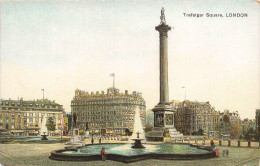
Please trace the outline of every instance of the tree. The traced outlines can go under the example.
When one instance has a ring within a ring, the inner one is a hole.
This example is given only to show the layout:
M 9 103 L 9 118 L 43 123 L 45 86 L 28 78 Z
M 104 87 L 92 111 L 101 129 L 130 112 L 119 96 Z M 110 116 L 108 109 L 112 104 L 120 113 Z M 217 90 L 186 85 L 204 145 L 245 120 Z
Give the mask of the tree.
M 230 122 L 230 117 L 226 115 L 224 115 L 223 120 L 225 124 L 231 123 Z
M 250 128 L 245 135 L 245 139 L 250 140 L 252 139 L 252 137 L 255 133 L 253 128 Z
M 259 141 L 260 141 L 260 132 L 256 132 L 255 137 L 256 140 Z
M 132 133 L 128 128 L 126 130 L 125 128 L 126 135 L 127 133 L 127 136 L 132 134 Z
M 240 126 L 238 122 L 237 122 L 231 125 L 231 131 L 230 136 L 231 134 L 231 139 L 237 139 L 238 137 L 239 132 L 240 130 Z
M 53 118 L 51 117 L 49 117 L 46 124 L 48 131 L 55 131 L 55 126 L 56 126 Z

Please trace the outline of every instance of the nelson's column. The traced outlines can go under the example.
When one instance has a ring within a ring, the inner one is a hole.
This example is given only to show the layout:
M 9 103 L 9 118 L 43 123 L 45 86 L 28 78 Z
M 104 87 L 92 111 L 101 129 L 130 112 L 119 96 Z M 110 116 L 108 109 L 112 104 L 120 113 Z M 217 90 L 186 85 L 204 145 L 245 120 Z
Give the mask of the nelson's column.
M 152 110 L 154 113 L 154 127 L 150 133 L 148 135 L 150 138 L 159 140 L 163 139 L 163 134 L 166 128 L 169 129 L 169 133 L 170 137 L 180 137 L 183 135 L 176 131 L 174 127 L 174 112 L 173 108 L 170 104 L 169 99 L 168 78 L 168 31 L 172 29 L 171 28 L 168 24 L 167 26 L 164 13 L 164 8 L 162 8 L 161 12 L 160 21 L 161 19 L 160 25 L 156 26 L 155 29 L 159 32 L 160 40 L 160 100 L 158 104 Z

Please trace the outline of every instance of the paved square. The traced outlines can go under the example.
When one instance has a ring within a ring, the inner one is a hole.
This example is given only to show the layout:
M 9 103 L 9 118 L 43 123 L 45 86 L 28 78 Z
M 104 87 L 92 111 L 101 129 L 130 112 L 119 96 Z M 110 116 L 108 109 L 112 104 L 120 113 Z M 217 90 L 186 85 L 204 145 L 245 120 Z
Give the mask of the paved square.
M 104 162 L 100 161 L 82 162 L 73 162 L 57 161 L 49 159 L 50 151 L 64 148 L 64 144 L 60 143 L 56 144 L 0 144 L 0 163 L 7 165 L 47 165 L 56 166 L 54 165 L 61 166 L 59 165 L 68 166 L 77 165 L 81 166 L 86 165 L 102 165 L 106 166 L 113 165 L 126 165 L 126 164 L 118 162 L 108 160 Z M 214 165 L 227 166 L 239 164 L 244 165 L 242 162 L 258 157 L 258 159 L 255 159 L 250 162 L 247 162 L 247 166 L 251 165 L 255 166 L 259 166 L 260 148 L 249 148 L 245 147 L 241 148 L 235 147 L 219 147 L 220 152 L 220 156 L 219 158 L 199 160 L 182 161 L 176 160 L 146 160 L 128 164 L 129 165 L 137 166 L 138 165 L 146 166 L 169 165 L 179 165 L 183 166 L 188 165 L 197 166 L 210 165 Z M 229 157 L 222 157 L 222 151 L 225 149 L 229 150 Z

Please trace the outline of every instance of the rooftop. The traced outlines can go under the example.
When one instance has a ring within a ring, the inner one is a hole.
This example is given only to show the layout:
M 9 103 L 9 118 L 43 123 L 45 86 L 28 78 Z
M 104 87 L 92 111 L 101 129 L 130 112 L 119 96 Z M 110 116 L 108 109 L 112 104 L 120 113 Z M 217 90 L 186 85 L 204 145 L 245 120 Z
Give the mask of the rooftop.
M 40 104 L 38 105 L 43 104 L 60 106 L 62 106 L 54 101 L 56 100 L 50 100 L 46 98 L 47 99 L 43 99 L 29 100 L 23 100 L 23 98 L 17 100 L 13 100 L 10 98 L 8 99 L 0 99 L 0 103 L 16 104 Z M 1 104 L 0 105 L 1 107 Z

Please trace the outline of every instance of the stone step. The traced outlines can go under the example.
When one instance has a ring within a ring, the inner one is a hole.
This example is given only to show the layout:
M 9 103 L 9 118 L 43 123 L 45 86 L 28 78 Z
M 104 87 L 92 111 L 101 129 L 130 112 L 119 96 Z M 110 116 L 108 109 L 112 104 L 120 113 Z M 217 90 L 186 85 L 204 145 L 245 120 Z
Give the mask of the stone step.
M 164 132 L 164 128 L 158 127 L 154 127 L 153 129 L 152 127 L 152 131 L 157 131 Z
M 176 132 L 178 130 L 174 129 L 172 129 L 168 131 L 175 131 Z
M 183 134 L 176 130 L 176 128 L 170 128 L 169 131 L 169 133 L 171 140 L 174 139 L 182 139 L 183 138 Z

